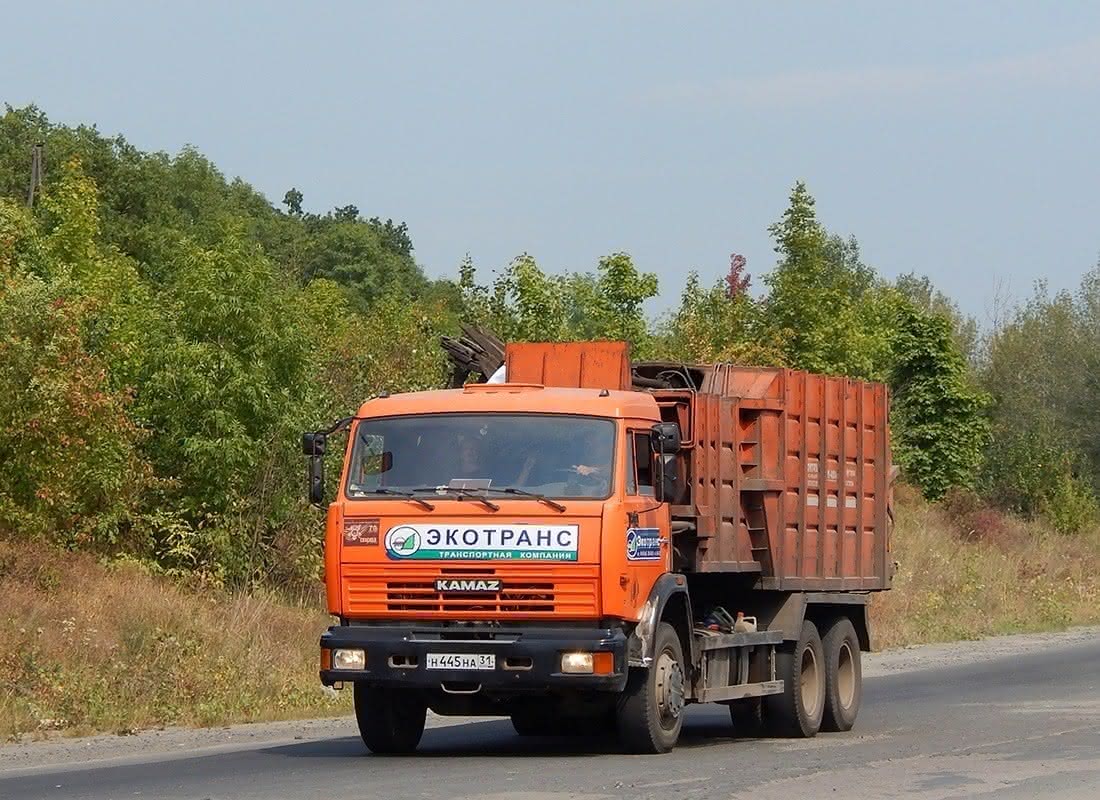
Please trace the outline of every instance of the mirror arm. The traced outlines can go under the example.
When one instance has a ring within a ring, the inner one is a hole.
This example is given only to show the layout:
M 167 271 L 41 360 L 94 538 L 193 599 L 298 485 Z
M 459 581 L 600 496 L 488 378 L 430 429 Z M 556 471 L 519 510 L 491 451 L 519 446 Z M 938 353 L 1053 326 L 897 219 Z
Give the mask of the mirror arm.
M 326 436 L 346 430 L 355 419 L 355 416 L 350 416 L 341 419 L 332 424 L 329 428 L 316 431 L 315 433 L 322 434 Z

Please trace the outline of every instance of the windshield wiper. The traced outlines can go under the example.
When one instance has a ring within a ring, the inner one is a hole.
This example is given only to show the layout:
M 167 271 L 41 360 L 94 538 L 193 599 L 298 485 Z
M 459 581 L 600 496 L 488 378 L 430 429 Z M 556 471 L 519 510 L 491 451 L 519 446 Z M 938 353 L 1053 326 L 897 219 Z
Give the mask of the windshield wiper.
M 487 491 L 493 491 L 502 492 L 514 495 L 530 497 L 551 507 L 558 511 L 563 513 L 567 510 L 565 506 L 543 494 L 529 491 L 513 487 L 487 487 Z
M 483 494 L 464 488 L 441 485 L 437 486 L 417 487 L 411 491 L 418 492 L 451 493 L 458 495 L 460 499 L 464 497 L 479 501 L 495 512 L 501 507 Z
M 354 489 L 352 490 L 364 494 L 390 495 L 402 497 L 430 511 L 434 511 L 436 506 L 422 498 L 418 497 L 412 492 L 398 490 L 385 488 L 365 489 Z
M 499 511 L 500 506 L 491 500 L 483 494 L 474 491 L 469 489 L 454 487 L 445 487 L 445 491 L 452 492 L 460 495 L 460 497 L 467 497 L 482 503 L 487 507 L 494 511 Z

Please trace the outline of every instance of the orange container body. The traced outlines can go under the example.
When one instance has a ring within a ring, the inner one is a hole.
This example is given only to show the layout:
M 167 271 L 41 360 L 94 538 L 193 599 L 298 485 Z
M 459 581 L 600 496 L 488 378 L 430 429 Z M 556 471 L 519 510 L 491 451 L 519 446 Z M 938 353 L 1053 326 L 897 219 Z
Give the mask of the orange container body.
M 760 572 L 760 588 L 786 590 L 880 590 L 889 588 L 891 574 L 890 531 L 892 526 L 891 477 L 887 388 L 879 384 L 789 370 L 718 365 L 699 369 L 703 376 L 697 392 L 654 390 L 664 417 L 679 421 L 685 434 L 685 492 L 672 508 L 672 517 L 695 522 L 693 563 L 698 571 Z

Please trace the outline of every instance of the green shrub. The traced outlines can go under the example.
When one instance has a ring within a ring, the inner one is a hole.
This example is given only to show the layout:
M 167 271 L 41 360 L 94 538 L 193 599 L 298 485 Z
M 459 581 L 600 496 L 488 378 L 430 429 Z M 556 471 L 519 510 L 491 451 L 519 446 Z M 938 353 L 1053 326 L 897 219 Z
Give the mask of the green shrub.
M 1054 529 L 1064 534 L 1076 534 L 1095 524 L 1098 514 L 1097 500 L 1091 485 L 1073 474 L 1062 472 L 1058 476 L 1049 495 L 1042 498 L 1041 505 L 1041 512 Z

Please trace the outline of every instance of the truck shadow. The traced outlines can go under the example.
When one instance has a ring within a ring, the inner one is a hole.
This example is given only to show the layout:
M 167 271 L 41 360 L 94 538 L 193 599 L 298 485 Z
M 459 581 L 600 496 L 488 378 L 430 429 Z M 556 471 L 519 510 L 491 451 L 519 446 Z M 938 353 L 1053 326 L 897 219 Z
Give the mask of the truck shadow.
M 563 737 L 519 737 L 507 720 L 491 720 L 427 729 L 417 753 L 406 756 L 379 755 L 367 752 L 358 737 L 345 737 L 281 745 L 265 749 L 267 753 L 291 758 L 320 759 L 367 758 L 373 760 L 473 757 L 510 757 L 517 758 L 553 756 L 578 758 L 625 753 L 615 737 L 604 734 L 582 735 Z M 724 715 L 701 714 L 686 721 L 677 750 L 682 750 L 724 745 L 740 740 Z

